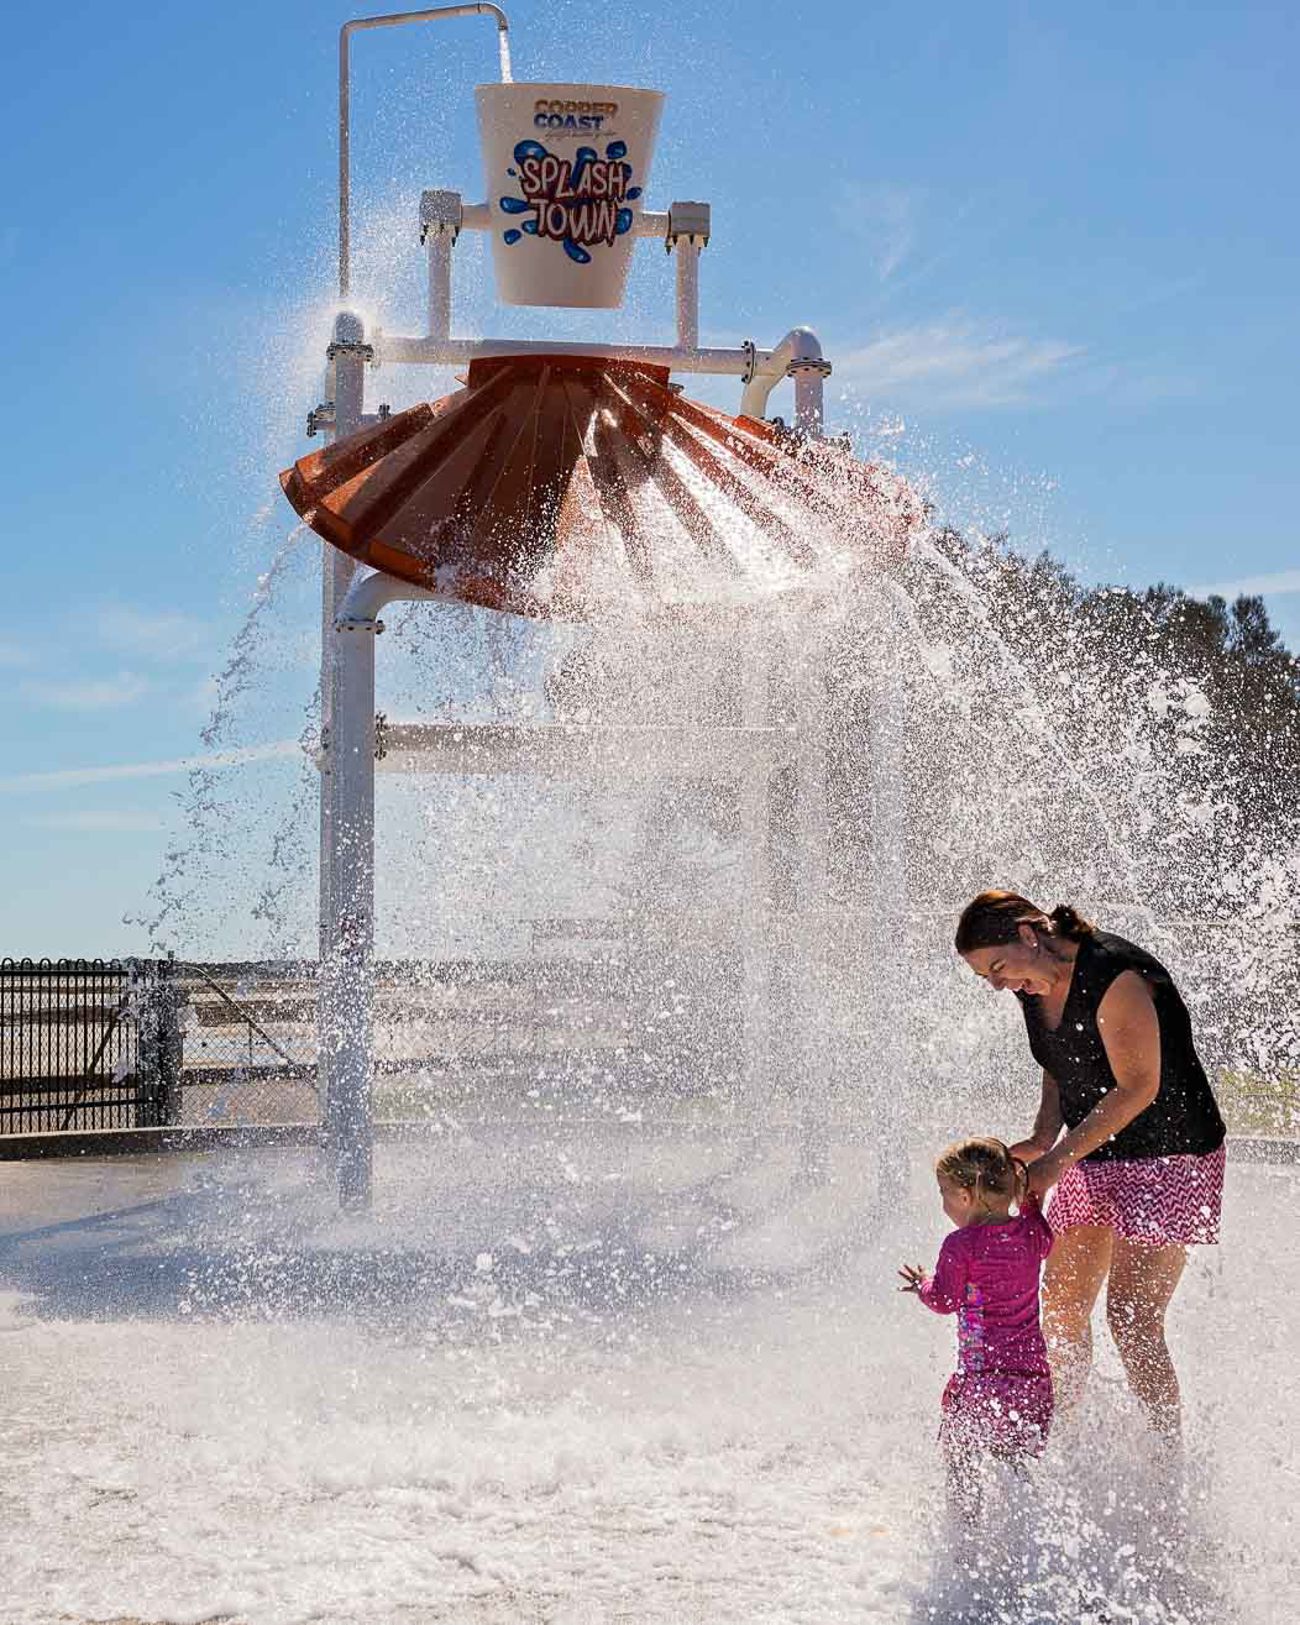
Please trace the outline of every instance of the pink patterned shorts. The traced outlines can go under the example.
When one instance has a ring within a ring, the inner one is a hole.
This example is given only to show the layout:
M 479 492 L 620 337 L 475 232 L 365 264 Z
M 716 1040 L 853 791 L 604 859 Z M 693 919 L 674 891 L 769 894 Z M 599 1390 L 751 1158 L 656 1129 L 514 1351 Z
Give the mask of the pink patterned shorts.
M 1205 1155 L 1177 1155 L 1159 1158 L 1076 1163 L 1067 1170 L 1055 1188 L 1046 1218 L 1057 1234 L 1078 1226 L 1101 1226 L 1132 1242 L 1151 1246 L 1213 1244 L 1218 1242 L 1226 1154 L 1224 1145 Z

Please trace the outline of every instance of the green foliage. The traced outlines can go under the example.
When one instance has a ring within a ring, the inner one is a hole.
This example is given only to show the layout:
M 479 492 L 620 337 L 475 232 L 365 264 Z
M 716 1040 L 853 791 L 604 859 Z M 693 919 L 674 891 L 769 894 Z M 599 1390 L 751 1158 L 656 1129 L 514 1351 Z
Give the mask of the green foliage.
M 1027 558 L 997 538 L 974 547 L 951 529 L 939 535 L 938 547 L 978 589 L 994 628 L 1031 675 L 1063 750 L 1076 762 L 1094 764 L 1131 755 L 1137 715 L 1162 763 L 1160 794 L 1177 799 L 1183 811 L 1200 801 L 1214 811 L 1213 828 L 1225 865 L 1282 844 L 1293 837 L 1300 779 L 1300 660 L 1283 644 L 1260 597 L 1197 599 L 1163 582 L 1143 589 L 1083 585 L 1050 553 Z M 1179 896 L 1178 871 L 1171 865 L 1158 900 L 1168 907 L 1203 909 L 1207 899 Z M 1157 821 L 1167 821 L 1173 808 L 1153 808 Z M 1142 830 L 1133 830 L 1133 850 L 1142 850 Z

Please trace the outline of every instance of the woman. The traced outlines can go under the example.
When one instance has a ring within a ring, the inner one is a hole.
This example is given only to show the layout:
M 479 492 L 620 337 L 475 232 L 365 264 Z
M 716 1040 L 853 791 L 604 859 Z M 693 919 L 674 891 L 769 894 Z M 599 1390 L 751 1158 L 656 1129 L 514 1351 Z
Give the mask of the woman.
M 1011 1150 L 1030 1164 L 1030 1186 L 1040 1195 L 1057 1186 L 1047 1215 L 1057 1238 L 1047 1264 L 1044 1288 L 1044 1322 L 1059 1406 L 1069 1408 L 1081 1394 L 1091 1360 L 1091 1315 L 1103 1282 L 1107 1280 L 1107 1319 L 1132 1388 L 1158 1432 L 1176 1436 L 1180 1425 L 1179 1386 L 1163 1333 L 1165 1314 L 1184 1270 L 1187 1245 L 1217 1242 L 1223 1180 L 1225 1125 L 1195 1049 L 1187 1010 L 1168 972 L 1145 951 L 1117 936 L 1096 929 L 1065 904 L 1046 914 L 1019 894 L 990 890 L 973 899 L 960 918 L 954 945 L 970 967 L 996 989 L 1012 991 L 1022 1004 L 1031 1052 L 1043 1068 L 1041 1101 L 1033 1132 Z

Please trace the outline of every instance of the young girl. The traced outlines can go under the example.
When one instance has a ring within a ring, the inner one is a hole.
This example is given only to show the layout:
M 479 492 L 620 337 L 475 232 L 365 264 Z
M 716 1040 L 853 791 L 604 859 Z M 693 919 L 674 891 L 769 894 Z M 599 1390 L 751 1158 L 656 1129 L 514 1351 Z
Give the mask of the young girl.
M 1019 1464 L 1040 1455 L 1045 1444 L 1053 1411 L 1053 1390 L 1039 1318 L 1039 1280 L 1042 1263 L 1052 1246 L 1052 1234 L 1035 1199 L 1028 1194 L 1025 1168 L 1000 1140 L 974 1137 L 954 1144 L 942 1153 L 935 1166 L 943 1208 L 957 1228 L 944 1240 L 933 1277 L 914 1265 L 899 1270 L 904 1286 L 937 1314 L 958 1314 L 958 1367 L 943 1393 L 940 1438 L 952 1500 L 968 1520 L 978 1514 L 980 1466 L 990 1458 Z

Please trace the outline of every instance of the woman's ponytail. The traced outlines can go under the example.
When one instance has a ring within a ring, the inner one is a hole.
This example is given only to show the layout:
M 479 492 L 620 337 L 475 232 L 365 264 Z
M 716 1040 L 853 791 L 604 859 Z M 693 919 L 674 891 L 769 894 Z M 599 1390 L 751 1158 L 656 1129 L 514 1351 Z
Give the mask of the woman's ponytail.
M 1071 940 L 1077 940 L 1093 934 L 1095 929 L 1092 923 L 1083 918 L 1071 904 L 1058 904 L 1048 915 L 1055 935 Z

